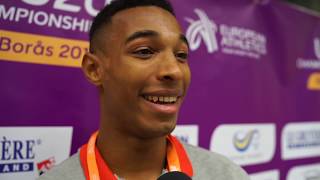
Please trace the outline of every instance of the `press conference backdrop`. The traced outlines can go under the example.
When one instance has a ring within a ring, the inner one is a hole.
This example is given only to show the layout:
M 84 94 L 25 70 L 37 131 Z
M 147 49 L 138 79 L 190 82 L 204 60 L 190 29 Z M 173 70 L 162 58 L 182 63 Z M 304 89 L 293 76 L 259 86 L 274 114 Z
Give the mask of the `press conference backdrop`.
M 191 54 L 189 62 L 192 73 L 192 83 L 179 117 L 179 125 L 173 133 L 184 141 L 225 155 L 233 161 L 245 168 L 253 180 L 308 180 L 320 178 L 320 17 L 315 14 L 280 1 L 230 0 L 226 1 L 210 0 L 173 0 L 177 16 L 190 43 Z M 99 112 L 97 90 L 86 81 L 80 69 L 81 58 L 88 49 L 87 36 L 92 17 L 109 1 L 89 0 L 50 0 L 12 0 L 0 2 L 0 154 L 0 180 L 23 179 L 32 180 L 76 151 L 98 127 Z

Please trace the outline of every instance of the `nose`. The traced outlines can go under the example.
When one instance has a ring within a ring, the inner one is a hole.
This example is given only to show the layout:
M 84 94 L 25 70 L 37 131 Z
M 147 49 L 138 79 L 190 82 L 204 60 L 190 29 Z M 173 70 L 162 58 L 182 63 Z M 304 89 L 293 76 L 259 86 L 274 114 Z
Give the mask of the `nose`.
M 163 54 L 163 56 L 159 59 L 158 72 L 157 78 L 161 81 L 172 82 L 181 80 L 183 77 L 183 71 L 182 62 L 176 59 L 176 58 L 174 54 L 175 53 L 170 52 Z

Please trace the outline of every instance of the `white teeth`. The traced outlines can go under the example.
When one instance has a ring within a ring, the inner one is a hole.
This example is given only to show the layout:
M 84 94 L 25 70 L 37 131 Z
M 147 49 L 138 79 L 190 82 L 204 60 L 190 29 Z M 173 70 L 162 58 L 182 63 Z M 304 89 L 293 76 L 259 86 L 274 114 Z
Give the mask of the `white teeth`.
M 145 100 L 146 99 L 152 102 L 159 102 L 157 101 L 167 103 L 172 103 L 176 102 L 178 97 L 176 96 L 145 96 Z
M 152 98 L 154 102 L 157 102 L 158 101 L 158 97 L 157 96 L 153 96 Z

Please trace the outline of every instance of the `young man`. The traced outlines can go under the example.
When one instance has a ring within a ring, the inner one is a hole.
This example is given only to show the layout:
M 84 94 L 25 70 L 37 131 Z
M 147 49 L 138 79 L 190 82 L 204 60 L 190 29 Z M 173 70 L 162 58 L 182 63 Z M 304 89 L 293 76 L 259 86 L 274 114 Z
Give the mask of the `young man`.
M 101 113 L 100 126 L 99 131 L 93 134 L 88 143 L 81 148 L 80 152 L 76 154 L 51 171 L 40 177 L 41 180 L 52 179 L 76 180 L 95 179 L 156 180 L 159 176 L 169 171 L 180 171 L 186 174 L 194 180 L 249 180 L 247 174 L 238 166 L 221 156 L 196 147 L 181 143 L 170 134 L 175 127 L 179 109 L 187 91 L 190 81 L 190 72 L 188 64 L 188 43 L 174 15 L 171 5 L 166 0 L 116 0 L 102 10 L 94 20 L 90 33 L 90 51 L 83 57 L 82 68 L 87 79 L 99 89 Z

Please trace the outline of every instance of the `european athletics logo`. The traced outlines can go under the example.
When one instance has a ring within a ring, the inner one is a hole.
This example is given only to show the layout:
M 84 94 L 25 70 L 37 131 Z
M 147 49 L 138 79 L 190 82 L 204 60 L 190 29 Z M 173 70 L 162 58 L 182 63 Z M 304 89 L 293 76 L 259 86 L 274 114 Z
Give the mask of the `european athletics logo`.
M 320 39 L 318 38 L 314 38 L 314 52 L 318 60 L 320 60 Z
M 304 58 L 298 57 L 296 63 L 297 68 L 302 69 L 314 69 L 319 70 L 320 68 L 320 39 L 319 37 L 315 37 L 313 40 L 313 53 L 315 57 L 309 58 Z
M 240 27 L 231 25 L 223 24 L 218 24 L 213 21 L 203 10 L 195 8 L 194 12 L 198 17 L 197 21 L 191 18 L 184 18 L 190 24 L 187 29 L 186 36 L 189 41 L 191 50 L 197 50 L 200 46 L 203 41 L 206 46 L 208 53 L 214 53 L 218 51 L 225 54 L 239 56 L 243 57 L 244 56 L 255 59 L 260 59 L 263 54 L 264 56 L 267 52 L 267 39 L 264 34 L 260 33 L 255 30 L 244 27 Z
M 313 72 L 315 73 L 311 73 L 308 79 L 307 84 L 307 88 L 310 90 L 320 90 L 320 73 L 318 72 Z M 315 55 L 319 61 L 316 61 L 314 62 L 317 63 L 320 61 L 320 38 L 316 37 L 318 38 L 314 38 L 313 44 L 314 46 L 314 53 Z
M 209 19 L 205 12 L 199 9 L 195 9 L 194 11 L 198 16 L 199 20 L 194 20 L 190 18 L 185 18 L 186 21 L 190 23 L 190 25 L 187 30 L 186 34 L 187 38 L 189 41 L 191 50 L 195 50 L 199 48 L 202 41 L 204 42 L 206 46 L 209 53 L 212 53 L 218 50 L 218 43 L 215 34 L 218 30 L 218 26 L 212 21 L 214 20 Z

